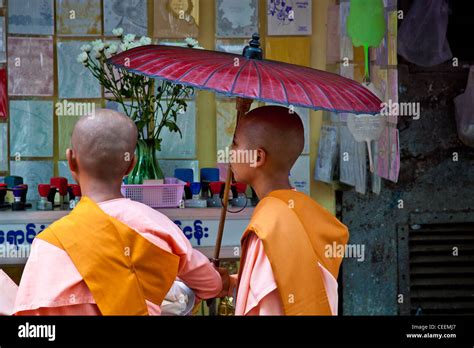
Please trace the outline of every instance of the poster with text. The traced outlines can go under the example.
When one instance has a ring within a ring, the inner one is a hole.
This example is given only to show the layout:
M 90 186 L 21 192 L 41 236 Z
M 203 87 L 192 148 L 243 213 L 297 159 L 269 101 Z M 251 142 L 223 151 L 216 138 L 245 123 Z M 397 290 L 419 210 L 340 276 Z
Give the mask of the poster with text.
M 101 4 L 100 0 L 57 0 L 56 6 L 57 12 L 56 20 L 57 26 L 57 34 L 63 36 L 88 36 L 99 35 L 102 33 L 101 16 Z
M 224 38 L 251 38 L 253 33 L 258 32 L 258 0 L 241 0 L 237 1 L 233 0 L 216 0 L 216 36 Z
M 52 38 L 40 38 L 8 37 L 8 86 L 9 94 L 15 96 L 52 96 L 54 92 L 54 84 L 53 69 L 54 65 L 53 48 L 53 42 Z
M 100 84 L 91 73 L 83 64 L 77 61 L 77 55 L 81 52 L 80 47 L 87 42 L 84 41 L 62 41 L 57 43 L 58 67 L 58 90 L 59 98 L 101 98 L 101 88 Z
M 49 183 L 51 178 L 54 174 L 52 161 L 10 161 L 10 175 L 19 176 L 23 177 L 23 182 L 28 185 L 27 200 L 30 201 L 34 201 L 39 200 L 39 196 L 37 188 L 38 184 Z
M 147 36 L 148 26 L 147 0 L 104 0 L 103 4 L 104 20 L 104 29 L 105 35 L 112 35 L 112 30 L 116 28 L 123 28 L 125 34 L 131 33 L 137 35 L 138 37 L 143 36 Z
M 53 101 L 25 100 L 12 100 L 10 103 L 10 155 L 17 158 L 30 157 L 53 157 Z
M 9 34 L 23 34 L 46 35 L 54 35 L 54 0 L 14 0 L 8 2 L 8 30 Z
M 197 38 L 199 33 L 199 0 L 154 0 L 154 37 L 159 38 L 186 38 L 188 37 Z
M 312 35 L 312 0 L 289 0 L 285 1 L 277 0 L 267 0 L 267 19 L 268 35 L 275 36 Z

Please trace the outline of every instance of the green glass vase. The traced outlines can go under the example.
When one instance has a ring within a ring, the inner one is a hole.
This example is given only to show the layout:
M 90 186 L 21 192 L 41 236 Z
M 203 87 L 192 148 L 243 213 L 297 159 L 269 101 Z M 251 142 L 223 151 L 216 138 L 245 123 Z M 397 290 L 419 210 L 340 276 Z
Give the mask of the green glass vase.
M 144 180 L 159 180 L 164 179 L 163 173 L 157 162 L 155 157 L 155 153 L 156 149 L 154 141 L 149 141 L 141 139 L 138 141 L 136 150 L 137 162 L 131 173 L 129 174 L 128 179 L 128 184 L 143 184 Z

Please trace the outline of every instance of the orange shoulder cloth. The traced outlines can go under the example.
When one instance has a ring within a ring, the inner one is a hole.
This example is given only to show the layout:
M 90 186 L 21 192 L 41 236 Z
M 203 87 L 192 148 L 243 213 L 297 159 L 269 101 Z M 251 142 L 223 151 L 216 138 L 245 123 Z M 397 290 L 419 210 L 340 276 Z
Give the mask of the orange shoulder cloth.
M 265 252 L 270 262 L 284 310 L 286 315 L 332 315 L 318 262 L 325 268 L 337 279 L 342 257 L 325 257 L 325 250 L 328 246 L 332 246 L 334 242 L 338 245 L 345 245 L 348 240 L 348 229 L 331 214 L 305 194 L 289 190 L 277 190 L 272 192 L 257 205 L 248 227 L 242 238 L 242 254 L 241 261 L 245 260 L 246 246 L 246 239 L 249 233 L 255 233 L 263 243 Z M 241 270 L 245 267 L 242 262 Z
M 104 315 L 149 315 L 145 299 L 157 304 L 161 304 L 177 275 L 179 262 L 179 257 L 161 249 L 141 236 L 128 226 L 103 212 L 97 204 L 87 197 L 82 197 L 80 202 L 69 215 L 55 222 L 41 233 L 37 237 L 65 250 L 78 270 L 92 294 L 100 312 Z

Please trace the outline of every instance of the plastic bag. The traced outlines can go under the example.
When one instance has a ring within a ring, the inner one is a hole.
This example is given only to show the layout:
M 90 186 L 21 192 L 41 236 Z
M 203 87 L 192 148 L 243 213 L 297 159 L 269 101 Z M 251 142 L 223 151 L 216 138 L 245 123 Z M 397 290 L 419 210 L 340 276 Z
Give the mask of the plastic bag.
M 470 68 L 468 81 L 466 89 L 464 93 L 458 96 L 454 99 L 455 109 L 455 115 L 457 127 L 458 136 L 463 143 L 468 146 L 474 147 L 474 66 L 471 66 Z
M 166 316 L 183 316 L 190 315 L 195 303 L 195 296 L 194 292 L 181 281 L 176 280 L 167 294 L 161 305 L 161 315 Z
M 398 32 L 398 53 L 408 61 L 418 65 L 428 67 L 440 64 L 453 57 L 447 38 L 448 16 L 449 10 L 447 0 L 423 0 L 421 1 L 414 1 L 412 6 L 403 20 Z

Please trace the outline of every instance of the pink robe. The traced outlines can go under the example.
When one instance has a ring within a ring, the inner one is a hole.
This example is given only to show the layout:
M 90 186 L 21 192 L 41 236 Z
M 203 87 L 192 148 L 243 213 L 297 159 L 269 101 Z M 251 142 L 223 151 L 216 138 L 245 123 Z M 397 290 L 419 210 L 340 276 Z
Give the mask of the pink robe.
M 9 315 L 13 314 L 14 310 L 14 303 L 18 289 L 18 287 L 8 276 L 4 271 L 0 269 L 0 290 L 1 288 L 0 297 L 0 315 Z
M 37 238 L 33 242 L 31 253 L 25 268 L 33 267 L 39 271 L 29 278 L 22 278 L 15 301 L 14 312 L 18 315 L 100 315 L 100 312 L 87 286 L 66 252 L 47 242 Z M 98 203 L 102 210 L 109 215 L 119 220 L 134 229 L 142 236 L 159 247 L 180 257 L 178 278 L 194 291 L 197 298 L 203 299 L 212 298 L 218 295 L 222 288 L 221 277 L 206 257 L 198 251 L 193 249 L 190 243 L 184 234 L 169 218 L 157 211 L 145 205 L 124 198 Z M 161 315 L 160 305 L 147 301 L 148 310 L 150 315 Z
M 249 234 L 248 248 L 236 299 L 235 315 L 284 315 L 283 308 L 270 262 L 265 253 L 262 241 L 253 233 Z M 320 264 L 319 265 L 331 309 L 332 315 L 337 315 L 338 305 L 337 281 L 329 271 Z M 232 275 L 231 281 L 230 291 L 234 291 L 237 281 L 236 275 Z

